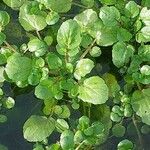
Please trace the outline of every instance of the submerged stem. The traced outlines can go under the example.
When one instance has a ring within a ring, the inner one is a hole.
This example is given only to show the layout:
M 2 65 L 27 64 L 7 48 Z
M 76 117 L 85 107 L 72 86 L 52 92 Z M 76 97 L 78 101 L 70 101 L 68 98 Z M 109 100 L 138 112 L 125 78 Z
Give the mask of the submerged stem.
M 13 51 L 16 52 L 16 50 L 6 41 L 4 41 L 5 45 Z
M 141 150 L 144 150 L 143 145 L 143 141 L 140 131 L 139 131 L 137 123 L 135 119 L 135 116 L 133 114 L 132 120 L 137 132 L 138 137 L 141 148 Z

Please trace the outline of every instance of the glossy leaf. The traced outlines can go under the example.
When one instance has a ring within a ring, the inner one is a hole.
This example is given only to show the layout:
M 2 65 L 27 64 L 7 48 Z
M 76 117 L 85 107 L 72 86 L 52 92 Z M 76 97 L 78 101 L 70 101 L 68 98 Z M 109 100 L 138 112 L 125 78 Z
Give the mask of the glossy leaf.
M 77 64 L 75 69 L 74 76 L 77 80 L 80 80 L 82 78 L 80 77 L 84 77 L 86 74 L 90 73 L 94 66 L 94 62 L 91 60 L 87 58 L 79 60 Z
M 84 101 L 85 102 L 91 103 L 94 104 L 101 104 L 105 103 L 108 99 L 108 88 L 103 79 L 97 76 L 95 76 L 85 79 L 83 85 L 82 84 L 79 88 L 79 94 L 78 98 Z
M 40 142 L 46 138 L 52 133 L 55 128 L 55 123 L 53 119 L 52 118 L 48 118 L 41 116 L 36 116 L 34 115 L 30 117 L 25 123 L 23 127 L 23 130 L 24 138 L 31 142 Z

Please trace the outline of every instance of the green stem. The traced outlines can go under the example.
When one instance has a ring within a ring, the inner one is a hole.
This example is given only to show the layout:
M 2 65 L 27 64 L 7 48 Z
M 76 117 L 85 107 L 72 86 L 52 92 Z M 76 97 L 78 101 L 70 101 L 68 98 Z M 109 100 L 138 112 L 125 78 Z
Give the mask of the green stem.
M 84 143 L 84 141 L 82 141 L 75 150 L 79 150 L 80 148 Z
M 91 44 L 84 52 L 81 56 L 80 59 L 81 60 L 82 59 L 90 52 L 96 41 L 96 38 Z
M 9 48 L 14 52 L 16 52 L 16 50 L 6 41 L 4 41 L 5 45 Z
M 85 6 L 76 2 L 72 2 L 73 5 L 78 6 L 82 8 L 88 9 L 86 8 L 89 8 Z
M 135 116 L 133 115 L 132 119 L 134 126 L 135 126 L 138 137 L 140 145 L 142 150 L 144 150 L 143 147 L 143 141 L 140 131 L 139 131 L 137 123 L 135 119 Z
M 40 40 L 42 40 L 41 36 L 38 30 L 36 30 L 37 35 Z

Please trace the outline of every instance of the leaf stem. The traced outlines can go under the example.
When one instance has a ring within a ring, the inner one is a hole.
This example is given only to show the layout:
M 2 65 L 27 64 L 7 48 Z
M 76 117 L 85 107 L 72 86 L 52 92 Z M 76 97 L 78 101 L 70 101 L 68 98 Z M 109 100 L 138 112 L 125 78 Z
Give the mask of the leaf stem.
M 91 49 L 95 43 L 96 42 L 96 38 L 91 44 L 84 52 L 81 56 L 80 59 L 80 60 L 84 58 L 91 50 Z
M 82 145 L 83 145 L 85 141 L 82 141 L 77 147 L 75 150 L 79 150 Z
M 40 40 L 42 40 L 41 36 L 38 30 L 36 30 L 37 35 Z
M 4 41 L 5 45 L 9 48 L 14 52 L 16 52 L 16 50 L 6 41 Z
M 143 141 L 140 131 L 139 131 L 137 123 L 135 119 L 135 115 L 133 115 L 132 120 L 137 132 L 138 137 L 140 145 L 142 150 L 144 150 L 143 147 Z
M 76 2 L 72 2 L 73 5 L 78 6 L 82 8 L 88 9 L 86 8 L 89 8 L 85 6 Z

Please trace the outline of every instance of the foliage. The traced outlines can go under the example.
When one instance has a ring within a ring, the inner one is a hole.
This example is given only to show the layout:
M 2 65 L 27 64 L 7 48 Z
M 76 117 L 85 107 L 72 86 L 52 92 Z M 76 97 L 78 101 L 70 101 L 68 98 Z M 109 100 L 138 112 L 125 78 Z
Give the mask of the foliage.
M 38 100 L 42 103 L 40 113 L 32 114 L 25 122 L 23 128 L 23 135 L 26 140 L 34 143 L 33 150 L 90 150 L 98 148 L 106 150 L 107 140 L 112 140 L 112 136 L 118 141 L 118 145 L 109 149 L 128 150 L 133 150 L 138 148 L 138 140 L 140 143 L 139 149 L 144 149 L 141 134 L 149 134 L 150 130 L 150 67 L 150 4 L 148 0 L 142 0 L 141 5 L 133 1 L 115 0 L 81 0 L 81 1 L 67 0 L 3 0 L 4 9 L 0 11 L 0 114 L 0 123 L 2 124 L 8 121 L 6 109 L 14 109 L 16 102 L 16 97 L 5 91 L 5 83 L 11 85 L 12 91 L 16 88 L 23 90 L 33 90 L 38 104 Z M 139 138 L 134 140 L 135 136 L 128 140 L 128 132 L 129 128 L 128 124 L 133 124 Z M 17 24 L 17 31 L 12 33 L 7 32 L 13 28 L 12 24 Z M 60 136 L 54 144 L 51 139 L 56 135 Z M 6 147 L 0 144 L 0 149 L 7 149 Z M 11 12 L 17 14 L 15 19 Z M 13 38 L 12 42 L 9 37 Z M 77 112 L 78 116 L 74 116 Z

